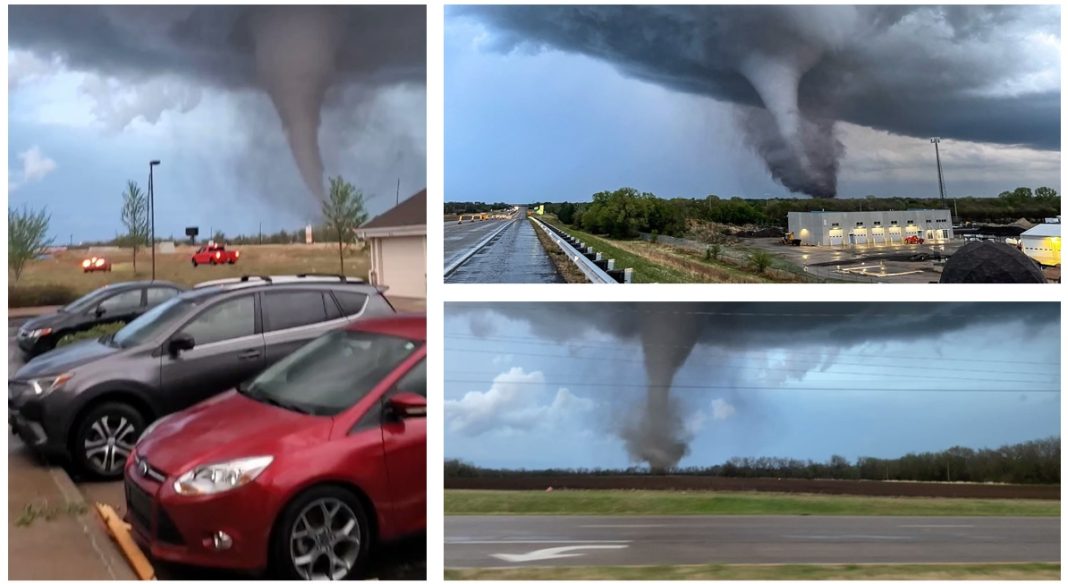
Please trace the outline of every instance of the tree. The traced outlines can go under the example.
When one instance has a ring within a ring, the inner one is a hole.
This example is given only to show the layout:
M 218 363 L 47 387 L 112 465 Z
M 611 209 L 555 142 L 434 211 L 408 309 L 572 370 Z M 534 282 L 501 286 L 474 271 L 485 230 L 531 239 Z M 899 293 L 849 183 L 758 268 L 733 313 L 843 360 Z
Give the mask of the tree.
M 134 273 L 136 273 L 136 261 L 137 251 L 140 246 L 148 244 L 150 233 L 147 196 L 139 187 L 135 181 L 128 181 L 126 190 L 122 193 L 123 203 L 121 211 L 121 218 L 123 225 L 128 229 L 124 239 L 132 248 Z
M 772 263 L 772 256 L 763 250 L 756 250 L 749 255 L 749 263 L 757 273 L 764 273 L 766 270 Z
M 1035 189 L 1034 194 L 1035 198 L 1044 201 L 1051 201 L 1057 197 L 1057 191 L 1052 188 L 1043 186 Z
M 44 208 L 35 212 L 28 209 L 16 210 L 9 208 L 9 268 L 14 274 L 14 282 L 18 281 L 28 261 L 35 258 L 46 251 L 53 242 L 53 238 L 46 238 L 50 222 L 50 216 Z
M 344 256 L 343 252 L 345 244 L 355 241 L 355 230 L 367 220 L 368 216 L 365 211 L 362 192 L 357 190 L 340 176 L 330 178 L 330 188 L 328 201 L 323 202 L 322 207 L 326 227 L 336 234 L 338 243 L 341 274 L 344 275 Z

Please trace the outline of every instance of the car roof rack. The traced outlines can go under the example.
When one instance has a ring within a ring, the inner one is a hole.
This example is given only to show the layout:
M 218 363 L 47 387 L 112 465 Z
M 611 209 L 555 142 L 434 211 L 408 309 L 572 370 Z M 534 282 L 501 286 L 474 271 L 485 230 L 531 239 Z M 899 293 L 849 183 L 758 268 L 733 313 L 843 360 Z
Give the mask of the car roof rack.
M 313 278 L 317 278 L 330 279 L 335 278 L 342 282 L 351 282 L 362 283 L 365 281 L 361 278 L 348 277 L 342 274 L 326 273 L 311 272 L 309 273 L 300 273 L 295 276 L 300 279 Z
M 230 284 L 247 283 L 254 278 L 259 279 L 268 284 L 272 283 L 272 279 L 270 276 L 260 275 L 244 275 L 240 277 L 220 279 L 202 282 L 193 286 L 194 289 L 198 289 L 213 286 L 225 285 Z

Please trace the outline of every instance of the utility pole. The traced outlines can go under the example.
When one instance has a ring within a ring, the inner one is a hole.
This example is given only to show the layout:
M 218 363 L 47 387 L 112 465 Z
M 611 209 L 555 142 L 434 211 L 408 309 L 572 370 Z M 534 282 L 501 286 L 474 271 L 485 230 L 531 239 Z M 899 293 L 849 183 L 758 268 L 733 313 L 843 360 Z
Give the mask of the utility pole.
M 399 205 L 399 193 L 400 179 L 398 176 L 396 191 L 396 200 L 395 205 Z
M 259 241 L 259 245 L 262 245 L 262 221 L 260 221 L 259 224 L 259 235 L 258 237 Z
M 935 145 L 936 157 L 936 164 L 937 168 L 940 199 L 943 209 L 945 206 L 945 194 L 943 174 L 940 162 L 940 157 L 938 144 L 942 140 L 938 137 L 931 137 L 930 142 Z
M 154 210 L 154 196 L 153 173 L 154 166 L 161 164 L 159 160 L 152 160 L 149 164 L 150 171 L 149 186 L 149 202 L 151 221 L 151 244 L 152 281 L 154 281 L 156 273 L 155 252 Z

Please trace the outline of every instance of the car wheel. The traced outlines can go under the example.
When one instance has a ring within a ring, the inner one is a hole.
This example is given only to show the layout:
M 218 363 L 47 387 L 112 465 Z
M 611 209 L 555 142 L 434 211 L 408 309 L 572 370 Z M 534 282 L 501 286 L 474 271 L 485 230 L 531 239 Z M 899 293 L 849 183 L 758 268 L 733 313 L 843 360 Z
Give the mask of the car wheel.
M 198 265 L 197 261 L 194 259 L 193 258 L 192 263 L 192 264 L 195 269 Z
M 370 550 L 371 538 L 366 512 L 358 498 L 343 488 L 332 486 L 320 486 L 306 491 L 287 505 L 273 537 L 275 570 L 279 577 L 303 579 L 349 579 L 362 574 Z
M 85 472 L 95 478 L 113 479 L 121 476 L 125 462 L 145 426 L 144 418 L 136 409 L 126 404 L 117 402 L 108 402 L 96 406 L 81 418 L 74 435 L 72 452 L 76 464 Z

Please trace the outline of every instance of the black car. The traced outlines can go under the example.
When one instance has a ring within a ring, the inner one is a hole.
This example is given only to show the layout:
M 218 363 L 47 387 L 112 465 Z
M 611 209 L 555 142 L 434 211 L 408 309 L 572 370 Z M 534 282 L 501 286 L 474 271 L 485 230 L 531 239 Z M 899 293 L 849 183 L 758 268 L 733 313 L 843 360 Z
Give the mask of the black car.
M 9 381 L 9 423 L 27 445 L 47 456 L 69 459 L 90 477 L 120 478 L 125 460 L 140 435 L 152 421 L 238 386 L 320 334 L 361 318 L 393 314 L 394 310 L 377 287 L 340 277 L 245 277 L 189 290 L 146 312 L 115 334 L 62 347 L 26 363 Z
M 43 315 L 29 320 L 18 329 L 16 336 L 17 345 L 27 357 L 31 358 L 54 349 L 63 337 L 101 325 L 119 322 L 128 323 L 148 310 L 181 293 L 184 289 L 175 284 L 161 281 L 137 281 L 113 284 L 98 289 L 61 308 L 54 314 Z

